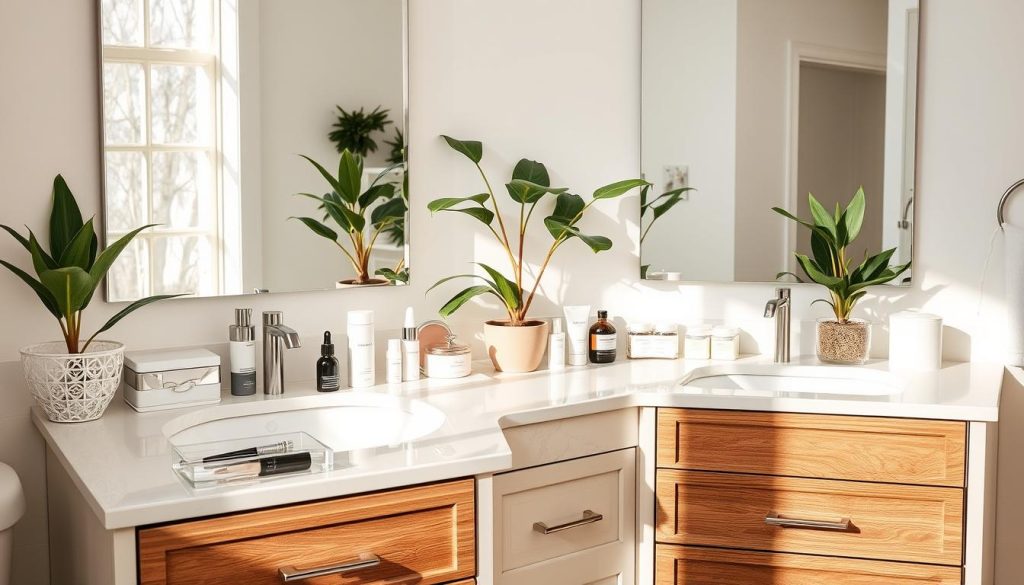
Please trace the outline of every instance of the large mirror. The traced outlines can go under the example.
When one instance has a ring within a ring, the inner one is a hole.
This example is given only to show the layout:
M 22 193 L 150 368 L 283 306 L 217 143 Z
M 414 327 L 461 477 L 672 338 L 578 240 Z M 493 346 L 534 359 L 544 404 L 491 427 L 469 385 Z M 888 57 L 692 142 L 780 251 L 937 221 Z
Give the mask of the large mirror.
M 797 271 L 793 252 L 810 254 L 810 234 L 769 210 L 776 205 L 809 219 L 808 192 L 828 207 L 847 202 L 862 185 L 867 202 L 864 226 L 852 252 L 859 259 L 865 250 L 897 249 L 892 261 L 903 264 L 911 259 L 913 245 L 919 0 L 643 0 L 642 172 L 654 184 L 641 215 L 641 275 L 651 279 L 732 282 L 772 282 L 781 271 Z
M 181 293 L 210 296 L 400 284 L 408 281 L 407 176 L 405 163 L 406 99 L 406 0 L 99 0 L 105 229 L 107 243 L 142 225 L 157 224 L 139 235 L 109 272 L 108 301 L 128 301 L 154 294 Z

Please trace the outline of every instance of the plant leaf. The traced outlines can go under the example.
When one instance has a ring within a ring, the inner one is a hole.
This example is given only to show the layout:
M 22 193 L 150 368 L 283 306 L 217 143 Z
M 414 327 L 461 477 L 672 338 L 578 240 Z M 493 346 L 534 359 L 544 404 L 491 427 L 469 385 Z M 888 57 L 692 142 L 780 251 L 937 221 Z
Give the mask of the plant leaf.
M 832 267 L 834 260 L 838 258 L 837 252 L 832 246 L 827 238 L 823 236 L 817 231 L 812 231 L 811 236 L 811 246 L 812 254 L 817 265 L 830 274 L 834 276 L 835 272 Z
M 676 197 L 678 195 L 680 199 L 683 193 L 691 191 L 696 191 L 696 188 L 689 187 L 679 188 L 664 192 L 648 203 L 645 203 L 646 199 L 646 194 L 649 189 L 649 185 L 641 191 L 641 214 L 645 213 L 648 208 L 654 205 L 663 199 Z
M 47 270 L 55 269 L 59 267 L 57 263 L 43 251 L 34 234 L 30 230 L 29 245 L 29 249 L 34 269 L 38 275 Z
M 371 224 L 377 227 L 392 220 L 401 219 L 405 217 L 406 208 L 405 201 L 401 198 L 394 198 L 374 208 L 371 214 Z
M 529 204 L 534 203 L 541 199 L 546 193 L 559 194 L 566 192 L 567 188 L 551 188 L 520 179 L 513 179 L 511 182 L 506 184 L 506 188 L 511 198 L 518 203 L 525 203 Z
M 594 236 L 583 234 L 579 229 L 574 226 L 570 225 L 561 218 L 549 217 L 545 219 L 545 225 L 556 240 L 561 237 L 576 237 L 582 240 L 586 244 L 596 253 L 610 249 L 612 246 L 612 242 L 609 238 L 602 236 Z
M 5 261 L 0 260 L 0 265 L 2 265 L 24 281 L 30 287 L 31 287 L 47 310 L 57 319 L 63 318 L 58 305 L 52 294 L 43 284 L 21 269 Z
M 824 229 L 832 236 L 833 240 L 838 241 L 836 223 L 833 217 L 820 203 L 812 194 L 808 194 L 808 200 L 811 213 L 815 223 L 819 227 Z
M 364 216 L 354 211 L 347 206 L 342 205 L 338 207 L 349 224 L 349 232 L 361 232 L 365 228 L 366 220 Z
M 847 207 L 843 215 L 843 222 L 849 243 L 854 241 L 858 236 L 863 224 L 866 206 L 866 199 L 863 187 L 860 187 Z
M 795 254 L 798 262 L 803 270 L 812 281 L 830 288 L 835 287 L 843 282 L 842 278 L 832 276 L 822 272 L 808 256 L 800 254 Z
M 496 292 L 489 286 L 480 285 L 467 288 L 461 291 L 454 296 L 439 310 L 439 314 L 443 317 L 448 317 L 473 298 L 485 294 L 491 294 L 498 296 Z
M 496 289 L 506 306 L 511 310 L 518 309 L 522 303 L 522 298 L 521 291 L 515 283 L 493 268 L 483 263 L 476 263 L 485 270 L 491 278 Z
M 362 178 L 363 163 L 362 158 L 346 149 L 342 153 L 339 163 L 338 178 L 338 184 L 341 190 L 337 191 L 344 201 L 350 205 L 354 205 L 357 203 L 360 193 Z
M 329 184 L 334 191 L 340 194 L 342 192 L 343 188 L 337 178 L 336 178 L 320 164 L 311 158 L 305 155 L 299 155 L 313 165 L 322 176 Z
M 488 209 L 471 207 L 472 208 L 454 209 L 443 209 L 442 211 L 456 212 L 465 214 L 473 217 L 485 224 L 490 225 L 494 218 L 494 213 Z
M 428 207 L 429 211 L 434 212 L 445 210 L 464 202 L 471 201 L 481 205 L 489 199 L 490 195 L 486 193 L 479 194 L 467 197 L 452 197 L 436 199 L 428 203 Z
M 90 258 L 95 247 L 97 238 L 93 225 L 93 219 L 89 219 L 68 244 L 59 258 L 58 263 L 61 267 L 78 266 L 84 270 L 88 271 L 90 267 Z
M 568 223 L 572 222 L 585 208 L 585 203 L 580 195 L 569 193 L 562 193 L 557 196 L 555 207 L 550 217 L 563 219 Z
M 669 211 L 682 200 L 682 194 L 676 193 L 678 194 L 671 195 L 666 199 L 659 197 L 658 201 L 662 201 L 657 204 L 652 204 L 651 208 L 653 209 L 653 219 L 655 220 L 659 218 Z
M 98 335 L 108 330 L 129 314 L 149 304 L 162 300 L 185 296 L 188 294 L 167 294 L 165 295 L 157 295 L 144 298 L 133 302 L 111 317 L 104 325 L 95 331 L 88 341 L 90 341 Z
M 296 219 L 300 221 L 316 234 L 329 240 L 337 242 L 338 236 L 337 232 L 315 219 L 308 217 L 292 217 L 289 219 Z
M 462 278 L 479 279 L 489 284 L 492 288 L 496 289 L 498 287 L 493 283 L 482 276 L 477 274 L 459 274 L 440 279 L 425 291 L 425 295 L 439 286 L 449 281 Z
M 446 135 L 441 135 L 451 148 L 462 154 L 478 165 L 482 159 L 483 151 L 482 143 L 478 141 L 469 141 L 459 140 Z
M 149 224 L 138 228 L 129 232 L 107 247 L 98 254 L 89 271 L 89 273 L 94 282 L 94 287 L 100 283 L 114 262 L 120 254 L 137 235 L 142 231 L 156 225 L 157 224 Z
M 395 194 L 395 187 L 393 184 L 385 183 L 370 187 L 358 197 L 358 203 L 361 208 L 366 208 L 373 204 L 378 198 L 391 199 Z
M 851 283 L 858 283 L 869 280 L 873 280 L 881 275 L 883 271 L 889 267 L 889 261 L 896 251 L 896 248 L 892 248 L 865 259 L 863 263 L 851 274 Z
M 620 196 L 635 188 L 651 184 L 642 179 L 628 179 L 606 185 L 597 189 L 593 195 L 593 199 L 606 199 Z
M 324 210 L 326 214 L 325 221 L 328 216 L 335 221 L 345 232 L 352 231 L 352 226 L 344 212 L 345 206 L 343 201 L 333 192 L 322 197 L 307 193 L 297 193 L 296 195 L 310 198 L 318 201 L 322 204 L 318 207 Z
M 382 276 L 392 282 L 400 282 L 408 285 L 409 275 L 407 268 L 397 272 L 390 268 L 380 268 L 373 273 L 378 276 Z
M 803 220 L 792 214 L 786 210 L 778 207 L 772 207 L 771 209 L 777 213 L 789 219 L 794 221 L 803 226 L 825 237 L 827 241 L 834 242 L 835 238 L 834 235 L 822 228 L 812 223 Z
M 512 180 L 522 180 L 544 187 L 550 187 L 550 178 L 546 167 L 541 163 L 523 158 L 517 163 L 513 171 L 512 176 Z
M 40 281 L 53 296 L 61 313 L 65 315 L 70 315 L 85 308 L 87 301 L 95 287 L 93 278 L 83 269 L 76 266 L 47 270 L 40 274 Z
M 54 179 L 52 197 L 52 209 L 50 217 L 50 257 L 59 257 L 63 252 L 65 248 L 83 226 L 83 219 L 75 197 L 69 188 L 62 175 L 58 174 Z
M 784 271 L 776 274 L 776 280 L 780 279 L 785 276 L 792 276 L 796 281 L 800 283 L 804 283 L 806 281 L 802 277 L 792 272 L 788 271 Z
M 28 239 L 23 236 L 15 230 L 9 226 L 0 224 L 0 228 L 4 229 L 6 231 L 14 238 L 27 250 L 29 250 L 29 244 Z

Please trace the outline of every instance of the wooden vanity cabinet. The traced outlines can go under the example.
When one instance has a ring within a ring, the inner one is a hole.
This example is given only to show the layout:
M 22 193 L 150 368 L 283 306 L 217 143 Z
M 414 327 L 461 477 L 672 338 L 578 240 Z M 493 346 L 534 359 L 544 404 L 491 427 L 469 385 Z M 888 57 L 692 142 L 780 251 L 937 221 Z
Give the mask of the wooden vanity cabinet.
M 854 585 L 951 585 L 961 582 L 964 545 L 967 425 L 961 422 L 820 415 L 678 409 L 657 409 L 655 569 L 656 585 L 717 585 L 728 582 L 749 585 L 798 585 L 833 582 Z
M 282 570 L 293 575 L 294 581 L 310 585 L 399 585 L 472 584 L 476 572 L 475 545 L 475 487 L 472 479 L 441 483 L 138 529 L 139 584 L 144 585 L 277 585 L 284 581 Z M 331 569 L 344 569 L 319 576 L 314 574 L 320 568 L 326 573 Z

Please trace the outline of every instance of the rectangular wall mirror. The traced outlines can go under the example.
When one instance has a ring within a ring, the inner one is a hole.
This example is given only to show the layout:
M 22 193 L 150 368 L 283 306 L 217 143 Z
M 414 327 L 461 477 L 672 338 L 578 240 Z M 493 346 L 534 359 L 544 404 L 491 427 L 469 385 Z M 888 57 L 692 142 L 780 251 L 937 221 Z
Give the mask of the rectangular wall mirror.
M 810 192 L 828 208 L 847 203 L 862 185 L 867 203 L 863 230 L 851 250 L 858 263 L 865 250 L 897 249 L 892 262 L 902 264 L 912 258 L 914 219 L 919 0 L 642 0 L 642 172 L 654 185 L 641 212 L 641 277 L 651 279 L 730 282 L 768 282 L 784 271 L 798 272 L 793 252 L 810 254 L 810 233 L 771 211 L 776 205 L 809 219 L 807 196 Z M 693 189 L 674 196 L 660 196 L 685 186 Z M 900 283 L 910 283 L 909 271 Z
M 105 236 L 108 243 L 145 224 L 158 224 L 140 234 L 111 269 L 106 290 L 109 302 L 129 301 L 154 294 L 183 293 L 204 296 L 325 289 L 407 283 L 409 236 L 407 229 L 408 196 L 405 159 L 407 56 L 407 0 L 99 0 Z M 359 153 L 359 158 L 342 162 L 343 148 Z M 328 180 L 305 156 L 318 163 L 333 180 Z

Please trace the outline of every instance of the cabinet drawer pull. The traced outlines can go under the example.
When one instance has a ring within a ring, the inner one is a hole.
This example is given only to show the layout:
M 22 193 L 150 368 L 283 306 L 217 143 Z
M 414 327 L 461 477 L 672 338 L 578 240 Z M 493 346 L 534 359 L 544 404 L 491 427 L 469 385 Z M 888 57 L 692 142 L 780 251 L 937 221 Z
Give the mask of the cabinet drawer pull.
M 603 515 L 592 511 L 588 509 L 583 511 L 581 519 L 550 527 L 542 522 L 535 522 L 533 525 L 533 530 L 542 534 L 550 534 L 594 523 L 603 520 Z
M 380 558 L 373 554 L 361 554 L 358 559 L 347 561 L 340 563 L 316 568 L 304 569 L 298 569 L 293 566 L 283 567 L 279 569 L 279 573 L 283 582 L 288 582 L 299 581 L 311 578 L 335 574 L 342 574 L 379 566 L 381 562 Z
M 843 518 L 838 521 L 829 521 L 789 518 L 784 518 L 773 512 L 769 512 L 763 521 L 768 525 L 789 528 L 804 528 L 837 531 L 848 531 L 851 526 L 851 520 L 848 518 Z

